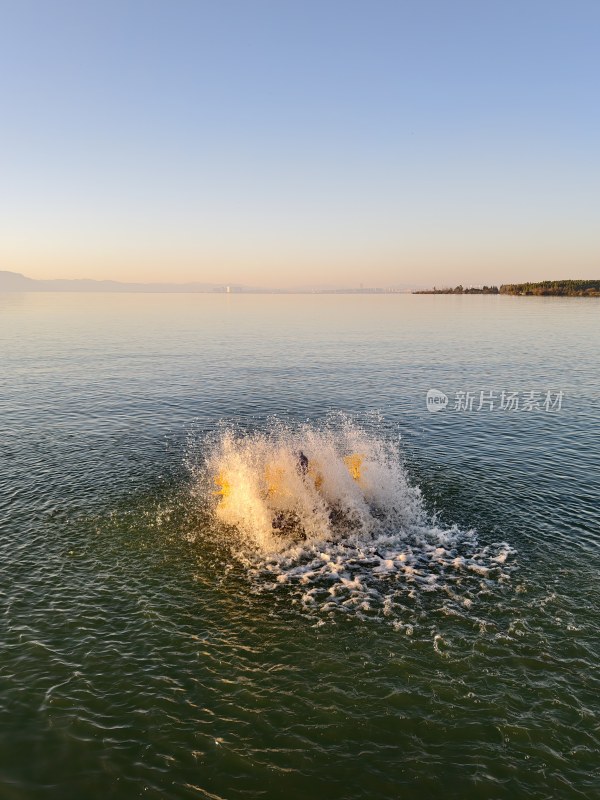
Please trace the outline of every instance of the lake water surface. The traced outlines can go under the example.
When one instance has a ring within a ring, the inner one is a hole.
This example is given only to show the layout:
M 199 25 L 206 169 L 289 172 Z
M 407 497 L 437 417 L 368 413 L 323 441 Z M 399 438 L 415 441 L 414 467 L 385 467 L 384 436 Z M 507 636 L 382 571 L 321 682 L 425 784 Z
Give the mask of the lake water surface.
M 600 300 L 487 296 L 159 295 L 0 293 L 0 796 L 5 800 L 132 798 L 306 798 L 385 800 L 395 798 L 590 798 L 600 796 L 600 672 Z M 243 537 L 216 518 L 205 460 L 222 446 L 229 428 L 239 449 L 304 442 L 311 458 L 327 463 L 329 448 L 353 441 L 381 456 L 391 478 L 367 527 L 341 537 L 335 530 L 272 548 L 253 536 L 251 514 Z M 449 397 L 446 409 L 429 414 L 425 396 L 435 388 Z M 500 409 L 502 391 L 517 393 L 519 410 Z

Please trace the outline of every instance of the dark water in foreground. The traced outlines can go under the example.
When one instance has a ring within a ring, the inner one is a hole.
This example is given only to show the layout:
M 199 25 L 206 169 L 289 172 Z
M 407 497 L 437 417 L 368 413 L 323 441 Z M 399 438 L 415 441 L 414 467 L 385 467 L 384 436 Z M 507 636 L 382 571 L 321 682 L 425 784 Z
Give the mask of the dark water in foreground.
M 600 644 L 600 425 L 599 300 L 548 298 L 3 294 L 0 298 L 0 446 L 0 798 L 161 798 L 591 798 L 600 796 L 599 750 Z M 432 533 L 396 537 L 378 556 L 368 540 L 341 554 L 331 542 L 276 564 L 264 553 L 251 566 L 237 559 L 235 542 L 203 509 L 189 466 L 202 460 L 204 443 L 222 419 L 236 421 L 239 431 L 269 429 L 269 415 L 318 428 L 332 411 L 348 411 L 371 435 L 400 443 L 410 483 L 421 487 Z M 564 392 L 560 412 L 476 410 L 480 391 L 517 391 Z M 474 410 L 427 413 L 424 396 L 431 387 L 447 392 L 452 407 L 457 390 L 474 392 Z M 440 557 L 438 533 L 455 525 Z M 338 562 L 335 575 L 314 564 Z

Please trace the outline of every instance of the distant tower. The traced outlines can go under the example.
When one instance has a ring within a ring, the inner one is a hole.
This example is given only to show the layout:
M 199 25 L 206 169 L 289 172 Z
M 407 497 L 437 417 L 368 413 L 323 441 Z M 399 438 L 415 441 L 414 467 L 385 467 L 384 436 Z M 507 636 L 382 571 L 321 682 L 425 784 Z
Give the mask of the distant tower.
M 228 284 L 226 288 L 226 293 L 231 293 L 231 288 Z

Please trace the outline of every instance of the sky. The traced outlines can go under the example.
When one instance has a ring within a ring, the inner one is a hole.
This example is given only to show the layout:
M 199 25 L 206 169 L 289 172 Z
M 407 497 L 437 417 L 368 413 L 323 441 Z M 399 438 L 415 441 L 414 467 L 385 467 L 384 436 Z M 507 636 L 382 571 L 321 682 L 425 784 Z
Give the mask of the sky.
M 442 285 L 495 283 L 600 276 L 600 2 L 591 0 L 121 0 L 0 0 L 0 267 L 36 278 L 88 278 L 145 281 L 200 281 L 270 287 Z

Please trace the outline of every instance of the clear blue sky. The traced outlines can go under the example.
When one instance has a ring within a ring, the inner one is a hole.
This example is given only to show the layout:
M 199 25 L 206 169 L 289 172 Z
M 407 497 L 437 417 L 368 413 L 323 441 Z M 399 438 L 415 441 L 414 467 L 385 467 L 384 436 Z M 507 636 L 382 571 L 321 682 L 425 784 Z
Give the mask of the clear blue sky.
M 15 269 L 31 276 L 227 281 L 261 285 L 474 283 L 562 277 L 600 277 L 600 2 L 581 0 L 364 0 L 270 0 L 0 0 L 0 269 Z

